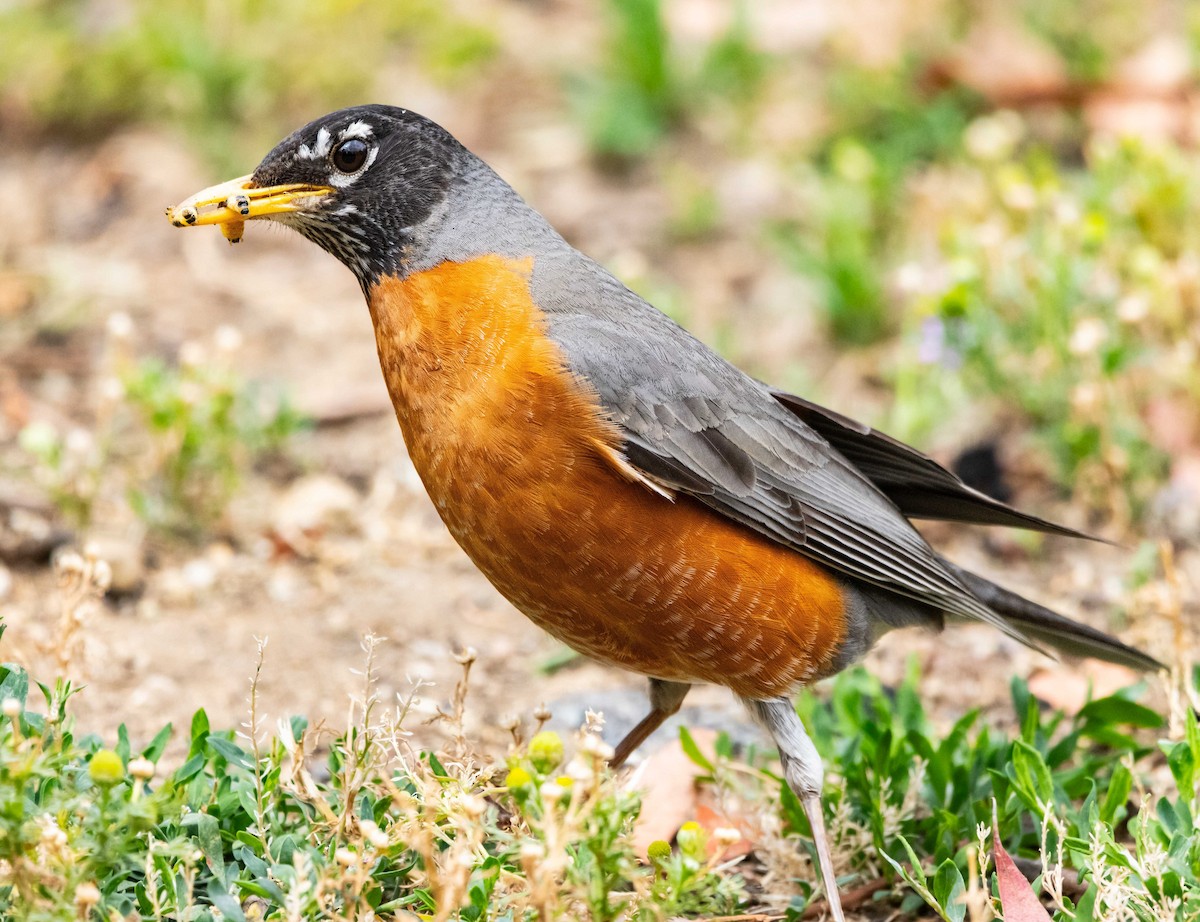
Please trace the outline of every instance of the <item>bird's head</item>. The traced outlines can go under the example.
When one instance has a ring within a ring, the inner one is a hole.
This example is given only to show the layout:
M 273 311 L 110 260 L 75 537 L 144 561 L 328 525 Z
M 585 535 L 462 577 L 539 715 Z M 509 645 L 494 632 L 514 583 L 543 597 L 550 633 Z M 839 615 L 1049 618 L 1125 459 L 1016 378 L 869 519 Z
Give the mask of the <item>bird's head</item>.
M 205 189 L 166 212 L 175 226 L 219 225 L 228 240 L 238 243 L 246 220 L 271 219 L 291 227 L 338 258 L 353 271 L 365 289 L 379 276 L 397 271 L 407 249 L 429 232 L 429 225 L 441 219 L 451 181 L 470 155 L 449 133 L 431 121 L 407 110 L 372 104 L 341 110 L 316 120 L 281 141 L 249 175 Z

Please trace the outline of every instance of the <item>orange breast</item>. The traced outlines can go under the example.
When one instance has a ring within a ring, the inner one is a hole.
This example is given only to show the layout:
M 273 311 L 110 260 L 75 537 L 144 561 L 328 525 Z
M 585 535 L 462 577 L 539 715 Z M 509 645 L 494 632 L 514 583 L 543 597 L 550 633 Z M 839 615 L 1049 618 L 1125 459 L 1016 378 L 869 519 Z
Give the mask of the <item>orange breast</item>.
M 586 655 L 658 678 L 718 683 L 750 697 L 774 696 L 823 673 L 836 653 L 845 632 L 844 601 L 838 585 L 823 568 L 682 496 L 672 501 L 621 475 L 613 462 L 622 440 L 589 388 L 568 371 L 529 293 L 530 262 L 487 257 L 378 283 L 369 299 L 383 371 L 411 457 L 438 511 L 458 543 L 502 594 L 541 627 Z

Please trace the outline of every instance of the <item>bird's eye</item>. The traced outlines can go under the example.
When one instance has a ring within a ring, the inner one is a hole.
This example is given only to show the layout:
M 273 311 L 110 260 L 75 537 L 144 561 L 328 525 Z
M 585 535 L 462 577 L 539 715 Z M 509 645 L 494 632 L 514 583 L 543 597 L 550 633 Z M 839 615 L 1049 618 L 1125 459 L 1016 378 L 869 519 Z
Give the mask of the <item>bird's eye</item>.
M 365 164 L 369 149 L 366 142 L 357 138 L 351 138 L 338 145 L 332 153 L 332 162 L 335 168 L 344 174 L 352 174 L 358 172 Z

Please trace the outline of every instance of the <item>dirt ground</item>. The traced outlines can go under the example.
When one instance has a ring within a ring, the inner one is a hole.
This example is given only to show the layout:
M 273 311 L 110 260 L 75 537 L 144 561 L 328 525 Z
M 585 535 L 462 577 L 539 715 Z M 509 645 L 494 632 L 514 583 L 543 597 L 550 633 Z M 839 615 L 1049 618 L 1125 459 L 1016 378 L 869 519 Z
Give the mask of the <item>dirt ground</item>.
M 0 465 L 0 511 L 27 510 L 59 527 L 36 488 L 22 478 L 15 434 L 29 421 L 48 420 L 62 427 L 91 425 L 103 365 L 106 322 L 116 312 L 130 316 L 138 353 L 174 357 L 185 342 L 209 349 L 222 326 L 241 331 L 235 364 L 247 378 L 278 384 L 321 423 L 296 439 L 288 464 L 249 473 L 216 537 L 197 546 L 144 537 L 135 518 L 116 514 L 68 543 L 96 542 L 134 587 L 86 613 L 82 652 L 68 663 L 68 673 L 87 686 L 74 706 L 79 726 L 112 740 L 121 721 L 141 743 L 166 721 L 175 723 L 177 746 L 193 712 L 203 706 L 215 727 L 243 724 L 259 638 L 267 639 L 258 708 L 268 721 L 296 713 L 344 726 L 350 697 L 362 688 L 363 635 L 385 636 L 374 665 L 383 702 L 406 696 L 414 681 L 428 682 L 410 729 L 426 740 L 439 731 L 420 722 L 448 699 L 460 669 L 453 653 L 471 646 L 477 653 L 467 725 L 485 745 L 502 752 L 508 717 L 530 718 L 544 702 L 562 725 L 578 724 L 586 705 L 605 711 L 613 739 L 641 715 L 643 679 L 577 660 L 546 674 L 564 650 L 506 603 L 474 569 L 443 528 L 420 487 L 387 404 L 368 316 L 351 274 L 297 235 L 255 224 L 235 249 L 211 229 L 179 232 L 162 219 L 163 207 L 216 180 L 177 141 L 150 132 L 114 136 L 94 149 L 34 148 L 0 150 L 0 200 L 37 204 L 0 228 Z M 605 178 L 569 159 L 521 173 L 522 187 L 582 248 L 619 267 L 655 262 L 696 305 L 691 320 L 701 335 L 711 335 L 717 304 L 740 304 L 740 350 L 763 376 L 781 375 L 797 355 L 844 412 L 864 414 L 881 399 L 865 360 L 846 362 L 829 353 L 804 309 L 782 310 L 794 282 L 753 255 L 746 240 L 724 238 L 665 257 L 654 249 L 658 190 L 643 177 Z M 1130 548 L 1052 540 L 1030 545 L 1004 535 L 940 528 L 931 530 L 956 559 L 1032 595 L 1170 657 L 1174 636 L 1157 598 L 1135 600 L 1126 587 Z M 1075 689 L 1082 667 L 1056 665 L 983 627 L 931 636 L 908 634 L 887 637 L 868 662 L 886 682 L 898 679 L 911 655 L 920 660 L 926 701 L 946 721 L 977 705 L 1005 720 L 1009 677 L 1042 671 L 1044 688 Z M 0 605 L 6 624 L 3 658 L 24 662 L 44 681 L 54 674 L 61 599 L 46 561 L 7 561 Z M 725 692 L 702 688 L 690 700 L 684 719 L 737 729 L 746 723 Z M 291 526 L 304 532 L 302 553 L 281 553 L 275 535 Z M 1179 564 L 1195 586 L 1199 562 L 1185 553 Z M 514 160 L 512 147 L 496 151 L 501 164 Z M 1070 510 L 1043 506 L 1033 511 L 1070 516 Z M 1129 677 L 1096 674 L 1101 685 Z

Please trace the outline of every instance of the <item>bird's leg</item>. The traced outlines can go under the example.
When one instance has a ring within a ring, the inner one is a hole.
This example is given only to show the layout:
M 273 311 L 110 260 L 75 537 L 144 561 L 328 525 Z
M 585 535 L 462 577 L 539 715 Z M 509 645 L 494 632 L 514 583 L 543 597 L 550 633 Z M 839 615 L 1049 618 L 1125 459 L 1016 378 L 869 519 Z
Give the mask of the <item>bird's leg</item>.
M 651 710 L 621 741 L 617 746 L 613 757 L 609 763 L 611 767 L 616 768 L 623 764 L 630 754 L 668 718 L 678 712 L 691 686 L 687 683 L 683 683 L 651 678 L 649 694 Z
M 845 922 L 824 823 L 821 795 L 823 783 L 823 766 L 819 755 L 789 699 L 781 697 L 767 700 L 744 699 L 756 719 L 768 730 L 779 749 L 785 780 L 800 801 L 810 824 L 818 858 L 823 887 L 830 912 L 835 922 Z

